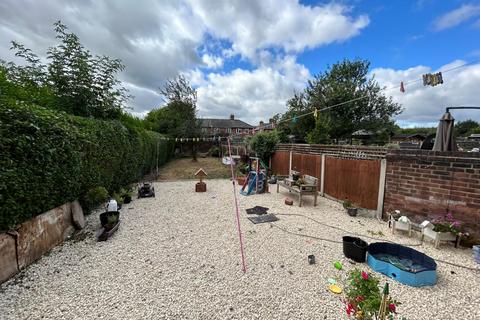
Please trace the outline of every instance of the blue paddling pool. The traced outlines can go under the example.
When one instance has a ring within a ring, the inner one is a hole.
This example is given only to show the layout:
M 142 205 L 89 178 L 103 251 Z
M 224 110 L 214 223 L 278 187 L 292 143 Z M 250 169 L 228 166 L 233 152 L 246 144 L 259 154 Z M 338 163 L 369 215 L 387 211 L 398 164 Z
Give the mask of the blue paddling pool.
M 369 245 L 367 257 L 367 263 L 375 271 L 382 273 L 391 278 L 404 284 L 416 287 L 425 286 L 432 286 L 436 284 L 437 278 L 436 272 L 437 264 L 432 258 L 420 252 L 408 247 L 392 243 L 378 242 Z

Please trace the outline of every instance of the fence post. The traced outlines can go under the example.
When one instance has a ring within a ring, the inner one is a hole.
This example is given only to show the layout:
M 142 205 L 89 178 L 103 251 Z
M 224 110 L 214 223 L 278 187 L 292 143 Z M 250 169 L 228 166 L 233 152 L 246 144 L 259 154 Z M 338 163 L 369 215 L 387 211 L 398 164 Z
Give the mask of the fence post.
M 322 154 L 321 157 L 321 168 L 320 185 L 320 192 L 321 196 L 324 196 L 324 187 L 325 169 L 325 154 Z
M 290 176 L 292 168 L 292 152 L 290 149 L 289 158 L 289 173 L 288 171 L 289 176 Z
M 381 162 L 380 173 L 379 188 L 377 204 L 377 209 L 376 216 L 379 220 L 380 219 L 382 218 L 384 199 L 385 190 L 386 174 L 386 166 L 387 164 L 386 159 L 382 159 Z

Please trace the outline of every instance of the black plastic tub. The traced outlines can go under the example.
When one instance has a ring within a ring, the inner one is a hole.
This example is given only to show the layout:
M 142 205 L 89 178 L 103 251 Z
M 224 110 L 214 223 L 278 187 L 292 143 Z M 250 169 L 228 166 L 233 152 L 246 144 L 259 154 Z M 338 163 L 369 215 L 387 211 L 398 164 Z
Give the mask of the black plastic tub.
M 368 249 L 368 243 L 357 237 L 343 236 L 343 252 L 346 257 L 355 261 L 356 262 L 362 262 L 362 263 L 366 261 L 366 256 Z

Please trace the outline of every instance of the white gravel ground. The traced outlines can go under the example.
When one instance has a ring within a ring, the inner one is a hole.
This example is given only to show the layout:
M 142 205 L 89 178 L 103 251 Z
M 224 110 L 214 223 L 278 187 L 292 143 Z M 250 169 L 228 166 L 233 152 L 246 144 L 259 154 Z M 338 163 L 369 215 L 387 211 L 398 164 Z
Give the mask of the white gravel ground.
M 68 241 L 0 287 L 0 319 L 347 319 L 339 296 L 327 291 L 327 278 L 341 277 L 354 267 L 369 268 L 364 264 L 353 265 L 343 257 L 341 244 L 320 241 L 288 234 L 268 224 L 254 225 L 246 219 L 245 209 L 257 205 L 269 207 L 272 213 L 294 213 L 303 214 L 323 222 L 367 235 L 367 230 L 384 232 L 383 238 L 405 243 L 414 243 L 418 239 L 392 235 L 386 224 L 372 219 L 348 217 L 338 203 L 320 197 L 318 207 L 313 207 L 310 199 L 306 199 L 304 207 L 284 205 L 283 200 L 289 192 L 239 197 L 242 229 L 246 244 L 247 274 L 241 272 L 239 246 L 234 216 L 232 184 L 229 180 L 208 180 L 206 193 L 194 193 L 194 181 L 155 183 L 156 198 L 135 200 L 122 209 L 122 223 L 118 232 L 106 242 L 96 242 L 93 235 L 99 224 L 97 213 L 88 217 L 88 225 L 83 234 L 87 238 Z M 397 310 L 409 319 L 480 319 L 480 288 L 479 273 L 439 263 L 437 286 L 424 288 L 413 288 L 391 281 L 391 293 L 403 303 Z M 280 220 L 276 224 L 291 231 L 340 241 L 345 232 L 323 226 L 301 217 L 279 215 Z M 430 243 L 415 248 L 437 258 L 476 267 L 470 249 L 455 249 L 446 245 L 437 250 Z M 317 265 L 307 265 L 307 254 L 316 254 Z M 331 265 L 336 259 L 343 262 L 344 270 L 338 271 Z

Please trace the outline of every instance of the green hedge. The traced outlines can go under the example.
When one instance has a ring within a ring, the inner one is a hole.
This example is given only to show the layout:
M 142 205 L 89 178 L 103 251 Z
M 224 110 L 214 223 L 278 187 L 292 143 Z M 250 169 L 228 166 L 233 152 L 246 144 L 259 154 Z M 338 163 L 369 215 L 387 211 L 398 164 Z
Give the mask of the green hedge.
M 159 153 L 158 159 L 159 165 L 165 163 L 173 153 L 173 143 L 162 139 L 160 134 L 125 125 L 118 121 L 106 121 L 77 117 L 35 106 L 19 105 L 6 105 L 0 102 L 0 230 L 6 230 L 36 215 L 69 201 L 82 197 L 88 189 L 102 185 L 111 192 L 137 180 L 157 166 L 157 148 Z

